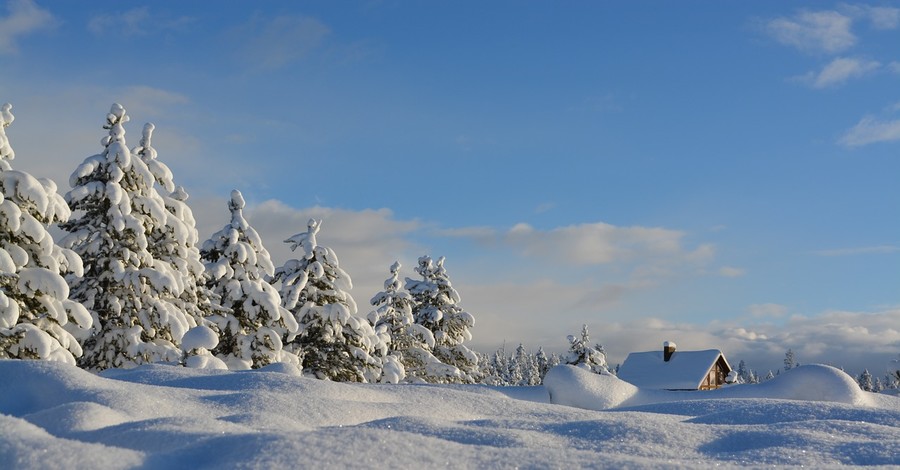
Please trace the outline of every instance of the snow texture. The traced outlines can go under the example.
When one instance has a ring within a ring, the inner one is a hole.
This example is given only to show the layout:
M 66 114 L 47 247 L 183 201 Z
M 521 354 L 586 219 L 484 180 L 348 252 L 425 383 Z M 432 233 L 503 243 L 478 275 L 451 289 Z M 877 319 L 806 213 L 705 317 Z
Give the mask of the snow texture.
M 743 385 L 707 392 L 643 391 L 608 375 L 599 375 L 578 367 L 560 366 L 552 370 L 548 387 L 492 387 L 480 385 L 397 385 L 337 383 L 298 376 L 297 368 L 279 363 L 254 371 L 233 372 L 153 365 L 103 371 L 100 376 L 61 363 L 6 360 L 0 362 L 0 468 L 32 469 L 55 468 L 123 469 L 128 468 L 353 468 L 658 468 L 756 468 L 776 466 L 822 468 L 869 465 L 900 466 L 900 398 L 845 388 L 851 379 L 839 370 L 823 366 L 801 366 L 776 378 L 770 385 Z

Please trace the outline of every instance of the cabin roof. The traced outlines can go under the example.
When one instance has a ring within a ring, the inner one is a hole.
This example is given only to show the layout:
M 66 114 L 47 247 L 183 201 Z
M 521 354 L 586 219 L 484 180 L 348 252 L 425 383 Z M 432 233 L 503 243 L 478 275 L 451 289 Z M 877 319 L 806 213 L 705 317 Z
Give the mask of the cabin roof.
M 725 358 L 719 349 L 696 351 L 675 351 L 668 362 L 663 360 L 663 350 L 630 353 L 619 369 L 617 375 L 620 379 L 642 388 L 674 390 L 694 390 L 698 389 L 709 371 L 720 357 Z

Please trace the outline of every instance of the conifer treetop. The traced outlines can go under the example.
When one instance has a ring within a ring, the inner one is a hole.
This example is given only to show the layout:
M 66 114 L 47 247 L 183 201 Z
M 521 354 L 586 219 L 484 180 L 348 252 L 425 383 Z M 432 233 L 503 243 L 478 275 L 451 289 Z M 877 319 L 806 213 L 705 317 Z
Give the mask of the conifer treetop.
M 12 105 L 8 103 L 4 103 L 0 109 L 0 137 L 0 160 L 4 161 L 7 160 L 12 160 L 15 158 L 15 154 L 9 143 L 9 141 L 5 133 L 5 129 L 14 121 L 14 117 L 11 111 Z
M 146 123 L 142 130 L 142 136 L 139 145 L 132 150 L 132 153 L 140 158 L 147 166 L 156 181 L 165 191 L 165 193 L 173 193 L 176 189 L 174 182 L 174 177 L 169 167 L 157 160 L 158 153 L 152 145 L 152 136 L 156 126 L 152 123 Z

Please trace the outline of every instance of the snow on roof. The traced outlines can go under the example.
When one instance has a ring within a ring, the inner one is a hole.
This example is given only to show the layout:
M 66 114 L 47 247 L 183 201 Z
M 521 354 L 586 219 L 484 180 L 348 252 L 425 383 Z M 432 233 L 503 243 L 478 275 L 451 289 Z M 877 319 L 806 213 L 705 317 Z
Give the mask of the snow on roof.
M 674 390 L 695 390 L 699 388 L 706 375 L 722 353 L 716 349 L 696 351 L 675 351 L 668 362 L 663 360 L 663 350 L 630 353 L 624 362 L 620 367 L 617 375 L 620 379 L 642 388 Z

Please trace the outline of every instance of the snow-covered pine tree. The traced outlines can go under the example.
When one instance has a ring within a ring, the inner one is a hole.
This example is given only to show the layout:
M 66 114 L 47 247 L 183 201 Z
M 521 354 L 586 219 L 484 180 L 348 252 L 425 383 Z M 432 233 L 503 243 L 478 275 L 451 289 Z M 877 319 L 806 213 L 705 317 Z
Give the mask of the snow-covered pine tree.
M 749 383 L 749 374 L 748 369 L 744 360 L 740 360 L 740 361 L 736 370 L 738 377 L 738 383 Z
M 523 379 L 522 386 L 534 386 L 542 384 L 542 376 L 541 376 L 536 354 L 528 353 L 526 357 L 526 361 L 524 362 L 523 373 Z
M 525 379 L 524 374 L 527 367 L 527 352 L 521 342 L 517 347 L 515 352 L 509 361 L 508 370 L 509 384 L 513 386 L 519 386 L 524 385 Z
M 206 287 L 205 269 L 201 260 L 198 246 L 199 236 L 193 214 L 187 203 L 188 195 L 184 188 L 175 185 L 173 175 L 169 167 L 157 159 L 158 153 L 152 145 L 152 137 L 155 127 L 151 122 L 144 125 L 140 144 L 131 151 L 144 162 L 161 188 L 160 195 L 168 214 L 164 224 L 151 227 L 148 237 L 148 250 L 155 259 L 167 265 L 171 275 L 177 282 L 180 295 L 171 299 L 172 303 L 189 316 L 193 326 L 210 323 L 207 319 L 214 311 L 210 291 Z
M 877 393 L 881 393 L 885 388 L 883 381 L 878 377 L 874 377 L 873 381 L 873 385 L 872 392 Z
M 509 375 L 509 359 L 505 354 L 505 345 L 499 348 L 494 354 L 489 357 L 480 358 L 480 368 L 482 376 L 481 383 L 494 386 L 507 386 L 511 385 Z
M 594 346 L 590 346 L 590 338 L 587 325 L 585 324 L 582 329 L 581 336 L 577 337 L 573 335 L 567 337 L 570 344 L 570 348 L 566 360 L 567 364 L 585 368 L 600 374 L 610 374 L 607 364 L 605 352 L 599 343 Z
M 542 381 L 536 356 L 528 352 L 523 343 L 520 343 L 517 348 L 509 363 L 509 369 L 510 385 L 517 386 L 528 386 L 539 385 Z
M 784 371 L 788 371 L 797 366 L 794 353 L 791 348 L 786 351 L 784 362 Z
M 857 378 L 857 382 L 862 390 L 865 391 L 872 392 L 874 389 L 873 377 L 872 376 L 868 369 L 864 369 L 864 370 Z
M 291 313 L 281 306 L 281 298 L 277 290 L 266 281 L 266 277 L 274 274 L 274 265 L 257 232 L 243 216 L 244 200 L 240 191 L 233 190 L 228 205 L 231 215 L 231 221 L 204 243 L 201 249 L 201 258 L 204 262 L 208 276 L 207 287 L 224 309 L 209 317 L 221 336 L 212 353 L 234 370 L 257 368 L 276 362 L 299 364 L 297 356 L 283 349 L 284 340 L 291 341 L 298 330 L 298 326 Z
M 767 374 L 763 379 L 762 381 L 767 381 L 771 380 L 775 378 L 775 372 L 774 374 L 772 370 L 769 370 Z
M 413 314 L 415 322 L 431 330 L 435 339 L 434 354 L 442 363 L 458 368 L 459 375 L 441 377 L 437 376 L 422 377 L 429 382 L 447 382 L 474 383 L 480 379 L 477 355 L 465 346 L 464 342 L 472 339 L 470 330 L 474 325 L 474 317 L 459 306 L 460 297 L 457 291 L 453 288 L 443 264 L 446 258 L 442 257 L 435 262 L 428 256 L 419 257 L 416 272 L 422 276 L 421 280 L 406 279 L 405 287 L 409 292 L 413 300 Z
M 299 249 L 299 258 L 288 260 L 285 265 L 277 269 L 270 281 L 282 283 L 280 290 L 284 308 L 290 311 L 299 325 L 297 336 L 287 344 L 287 348 L 299 356 L 305 372 L 313 374 L 319 378 L 337 381 L 370 382 L 378 381 L 382 374 L 382 362 L 380 358 L 386 356 L 387 346 L 377 335 L 367 320 L 357 316 L 357 305 L 348 291 L 353 287 L 350 276 L 340 268 L 338 258 L 332 249 L 318 244 L 316 237 L 322 222 L 312 218 L 308 223 L 307 231 L 293 236 L 286 241 L 294 252 Z
M 398 357 L 403 367 L 406 381 L 415 382 L 425 381 L 424 377 L 453 375 L 458 373 L 454 367 L 441 363 L 432 353 L 435 343 L 434 335 L 430 330 L 414 322 L 412 312 L 412 300 L 408 292 L 403 290 L 399 277 L 400 262 L 395 262 L 390 268 L 391 275 L 384 283 L 384 290 L 376 294 L 369 302 L 377 309 L 369 313 L 368 318 L 378 334 L 387 336 L 388 352 L 384 359 L 389 360 L 393 357 Z
M 47 230 L 49 224 L 65 221 L 70 215 L 70 210 L 62 197 L 57 193 L 56 184 L 48 179 L 37 179 L 27 173 L 13 170 L 9 162 L 15 155 L 4 130 L 15 120 L 11 110 L 12 106 L 7 103 L 0 108 L 0 358 L 41 359 L 60 361 L 75 365 L 75 357 L 81 356 L 83 350 L 72 332 L 85 333 L 91 326 L 91 314 L 79 303 L 69 299 L 69 287 L 63 276 L 70 272 L 79 277 L 82 273 L 82 263 L 76 253 L 56 245 Z
M 166 264 L 154 259 L 148 250 L 148 235 L 153 227 L 164 225 L 167 215 L 162 199 L 153 187 L 154 179 L 146 164 L 139 158 L 134 157 L 126 145 L 124 125 L 129 119 L 124 107 L 114 103 L 103 127 L 110 132 L 102 140 L 102 153 L 87 158 L 70 177 L 71 190 L 66 195 L 66 201 L 77 215 L 59 226 L 68 233 L 61 243 L 76 252 L 83 260 L 84 272 L 82 277 L 69 276 L 73 299 L 81 302 L 92 313 L 94 334 L 83 343 L 84 353 L 79 362 L 83 367 L 94 370 L 116 367 L 130 367 L 145 363 L 164 361 L 177 362 L 181 359 L 180 340 L 191 324 L 189 317 L 169 300 L 180 295 L 179 284 Z
M 753 369 L 749 369 L 748 371 L 748 375 L 746 381 L 746 383 L 753 384 L 758 384 L 760 381 L 759 377 Z
M 537 354 L 536 352 L 535 360 L 538 371 L 540 381 L 539 384 L 543 382 L 544 377 L 551 367 L 550 360 L 543 348 L 544 347 L 539 347 Z

